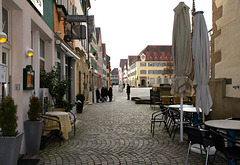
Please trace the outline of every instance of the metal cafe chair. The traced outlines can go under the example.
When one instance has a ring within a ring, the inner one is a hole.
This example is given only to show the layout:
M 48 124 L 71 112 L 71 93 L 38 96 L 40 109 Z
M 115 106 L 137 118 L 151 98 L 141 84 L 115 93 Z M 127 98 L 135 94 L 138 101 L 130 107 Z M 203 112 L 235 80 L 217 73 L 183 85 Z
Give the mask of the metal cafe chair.
M 159 123 L 161 126 L 161 123 L 164 123 L 164 126 L 167 131 L 169 134 L 170 136 L 168 125 L 168 116 L 169 112 L 168 108 L 160 106 L 160 110 L 152 113 L 150 121 L 151 121 L 151 129 L 152 137 L 154 137 L 155 125 L 155 123 Z
M 230 147 L 227 147 L 225 142 L 228 141 L 230 141 L 235 144 L 237 143 L 240 144 L 240 143 L 234 140 L 233 139 L 232 137 L 227 134 L 211 129 L 210 130 L 210 131 L 212 135 L 214 144 L 216 148 L 216 151 L 214 156 L 213 161 L 214 162 L 216 156 L 218 152 L 219 152 L 223 153 L 226 158 L 227 158 L 229 165 L 233 164 L 231 163 L 235 161 L 237 161 L 236 162 L 240 160 L 240 149 L 239 145 L 234 145 Z
M 180 126 L 181 123 L 180 118 L 180 114 L 179 110 L 178 110 L 174 108 L 170 108 L 169 111 L 171 121 L 170 124 L 169 128 L 170 136 L 174 135 L 173 136 L 172 139 L 174 140 L 176 132 Z M 183 121 L 183 126 L 190 125 L 190 122 L 188 121 Z
M 208 161 L 209 152 L 211 147 L 215 145 L 214 144 L 212 140 L 209 135 L 211 135 L 207 132 L 206 131 L 208 130 L 204 130 L 197 127 L 190 126 L 186 126 L 185 125 L 184 130 L 186 130 L 188 137 L 188 142 L 189 142 L 187 154 L 186 159 L 186 165 L 188 164 L 188 159 L 192 146 L 192 145 L 199 144 L 199 149 L 202 156 L 203 153 L 203 149 L 206 155 L 206 157 L 205 164 L 207 165 Z

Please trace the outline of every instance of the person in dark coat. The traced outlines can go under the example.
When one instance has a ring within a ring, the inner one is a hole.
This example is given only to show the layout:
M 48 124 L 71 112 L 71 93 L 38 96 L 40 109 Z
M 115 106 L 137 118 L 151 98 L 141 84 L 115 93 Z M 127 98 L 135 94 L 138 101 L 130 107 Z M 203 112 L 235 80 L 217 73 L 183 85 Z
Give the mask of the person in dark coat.
M 104 98 L 105 94 L 104 95 L 105 91 L 104 87 L 102 87 L 101 90 L 101 96 L 102 102 L 104 102 Z
M 99 103 L 100 96 L 100 92 L 98 88 L 96 90 L 96 95 L 97 103 Z
M 104 100 L 107 101 L 108 93 L 108 88 L 106 86 L 104 89 Z
M 127 100 L 130 100 L 130 87 L 128 83 L 127 86 L 126 90 L 127 96 Z
M 113 93 L 112 92 L 112 87 L 110 87 L 108 92 L 109 98 L 109 102 L 113 101 L 112 100 Z

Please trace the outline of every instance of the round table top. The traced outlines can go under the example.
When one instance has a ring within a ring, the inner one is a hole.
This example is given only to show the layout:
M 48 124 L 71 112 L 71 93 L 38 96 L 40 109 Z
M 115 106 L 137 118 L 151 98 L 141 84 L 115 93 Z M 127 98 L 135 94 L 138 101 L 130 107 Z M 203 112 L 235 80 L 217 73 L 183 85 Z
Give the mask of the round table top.
M 56 111 L 52 111 L 54 112 L 46 112 L 46 114 L 53 115 L 68 115 L 68 113 L 66 112 Z
M 207 126 L 221 129 L 232 130 L 240 130 L 240 121 L 236 120 L 209 120 L 204 123 L 207 125 Z
M 179 104 L 176 104 L 172 105 L 168 105 L 169 108 L 180 108 L 182 106 Z M 190 108 L 188 107 L 193 108 L 195 107 L 192 105 L 185 105 L 187 104 L 183 105 L 183 108 Z
M 196 107 L 195 107 L 192 105 L 183 105 L 183 111 L 186 112 L 193 113 L 197 113 Z M 170 105 L 167 107 L 172 108 L 178 108 L 180 111 L 180 106 L 182 105 L 179 104 L 175 104 L 177 105 Z M 201 108 L 199 108 L 199 111 L 202 112 Z

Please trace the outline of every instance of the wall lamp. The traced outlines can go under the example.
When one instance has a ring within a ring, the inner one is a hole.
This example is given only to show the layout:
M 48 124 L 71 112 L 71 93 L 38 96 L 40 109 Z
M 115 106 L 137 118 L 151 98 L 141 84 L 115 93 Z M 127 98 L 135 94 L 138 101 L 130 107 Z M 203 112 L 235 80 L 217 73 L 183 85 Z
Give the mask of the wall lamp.
M 26 56 L 29 57 L 33 56 L 34 52 L 33 49 L 29 48 L 27 48 L 26 51 Z
M 1 44 L 6 42 L 7 38 L 7 36 L 4 32 L 0 32 L 0 42 Z

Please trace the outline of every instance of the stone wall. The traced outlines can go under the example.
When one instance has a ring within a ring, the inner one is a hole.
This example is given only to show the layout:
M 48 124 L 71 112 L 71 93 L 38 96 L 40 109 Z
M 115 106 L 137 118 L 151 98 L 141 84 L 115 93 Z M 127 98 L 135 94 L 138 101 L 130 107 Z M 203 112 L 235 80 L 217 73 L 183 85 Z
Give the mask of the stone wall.
M 211 79 L 209 85 L 213 102 L 212 111 L 207 117 L 207 119 L 225 119 L 231 117 L 240 117 L 240 98 L 226 97 L 226 79 L 222 78 L 218 78 L 220 79 Z

